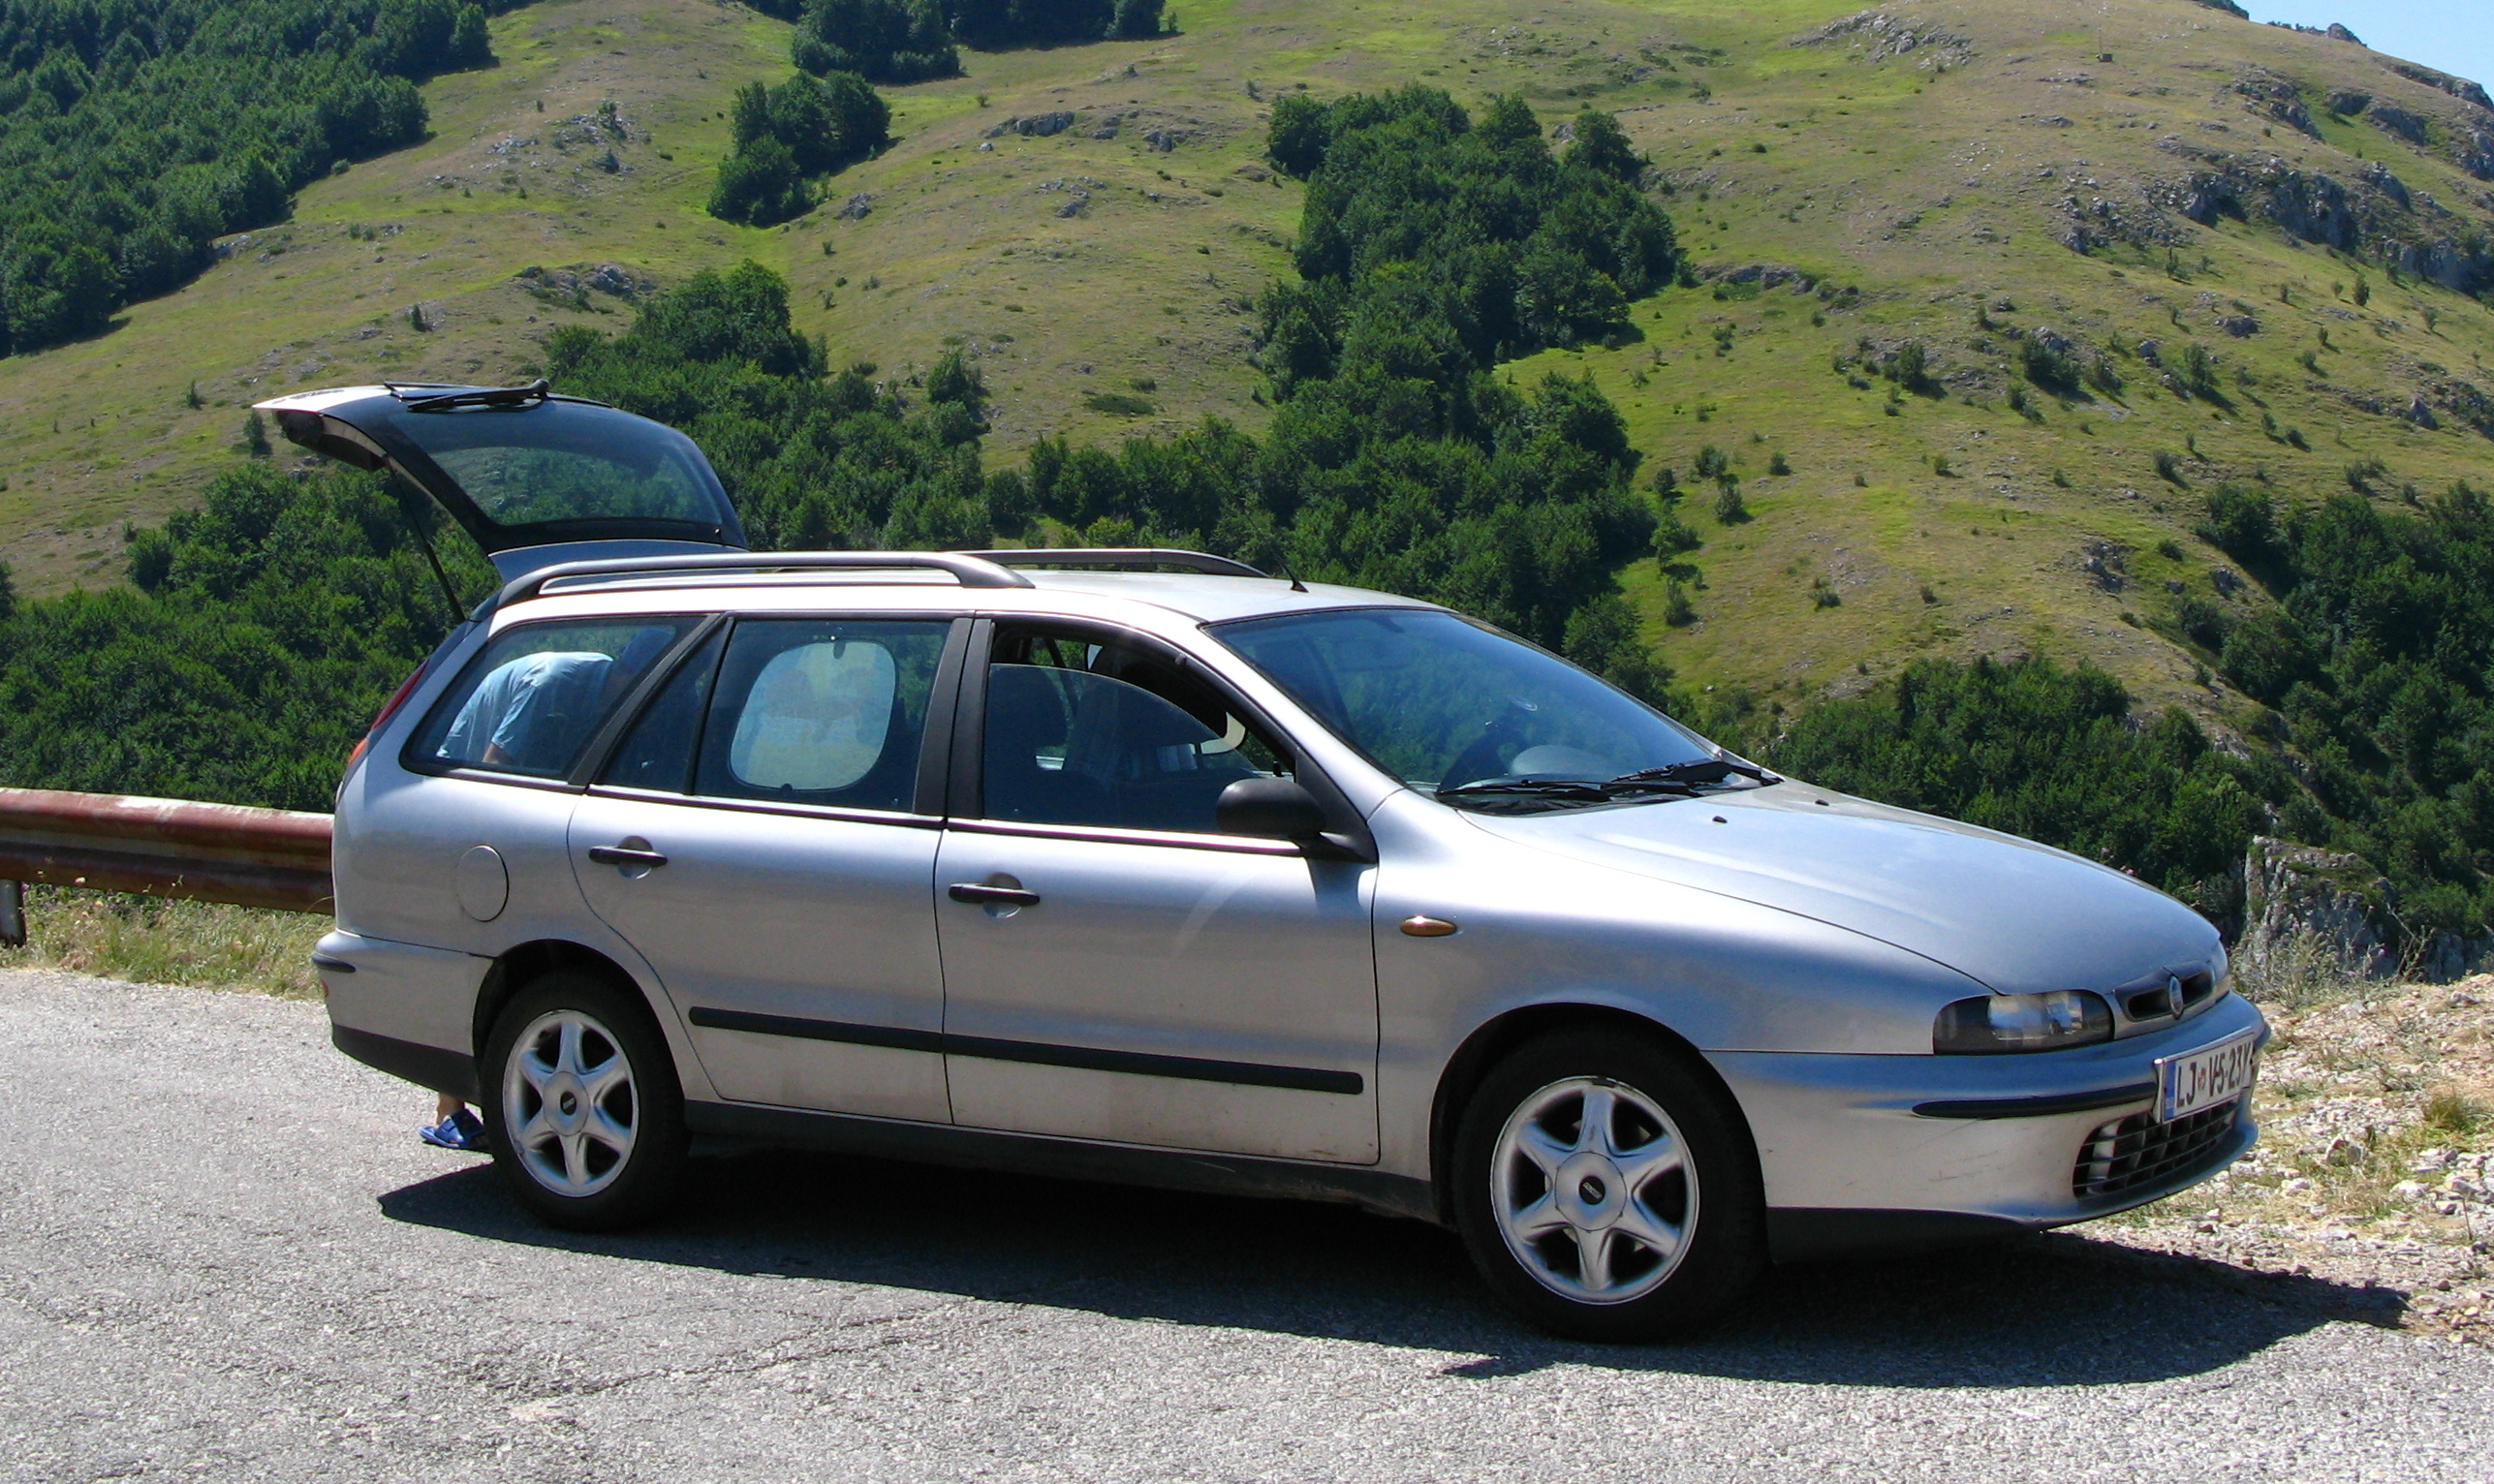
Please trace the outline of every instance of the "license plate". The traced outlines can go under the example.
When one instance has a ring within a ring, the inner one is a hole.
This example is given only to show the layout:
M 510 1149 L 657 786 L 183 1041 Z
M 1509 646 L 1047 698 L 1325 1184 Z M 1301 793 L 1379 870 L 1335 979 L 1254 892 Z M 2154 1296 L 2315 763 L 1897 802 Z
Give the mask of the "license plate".
M 2167 1122 L 2229 1101 L 2250 1090 L 2256 1073 L 2258 1032 L 2246 1032 L 2218 1044 L 2194 1053 L 2160 1059 L 2155 1063 L 2159 1076 L 2158 1121 Z

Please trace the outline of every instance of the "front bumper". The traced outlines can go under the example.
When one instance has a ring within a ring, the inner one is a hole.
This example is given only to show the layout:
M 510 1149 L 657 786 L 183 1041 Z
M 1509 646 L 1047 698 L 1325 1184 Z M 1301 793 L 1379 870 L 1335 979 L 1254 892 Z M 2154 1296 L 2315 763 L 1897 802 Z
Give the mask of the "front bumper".
M 1741 1103 L 1757 1141 L 1778 1258 L 2072 1223 L 2143 1204 L 2198 1183 L 2242 1155 L 2258 1137 L 2246 1098 L 2234 1118 L 2203 1128 L 2173 1161 L 2141 1160 L 2133 1180 L 2104 1180 L 2106 1152 L 2160 1136 L 2140 1124 L 2107 1129 L 2155 1109 L 2157 1059 L 2202 1049 L 2249 1029 L 2268 1035 L 2257 1007 L 2230 994 L 2200 1014 L 2163 1032 L 2063 1052 L 1985 1057 L 1896 1056 L 1728 1052 L 1708 1056 Z

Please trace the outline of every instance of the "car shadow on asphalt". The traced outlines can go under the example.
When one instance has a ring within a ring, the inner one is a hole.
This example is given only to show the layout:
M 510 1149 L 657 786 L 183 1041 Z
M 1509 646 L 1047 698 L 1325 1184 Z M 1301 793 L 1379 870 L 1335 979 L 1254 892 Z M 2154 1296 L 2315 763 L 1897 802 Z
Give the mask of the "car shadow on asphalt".
M 2224 1262 L 2145 1252 L 2064 1233 L 1916 1255 L 1779 1267 L 1721 1321 L 1681 1343 L 1645 1346 L 1590 1345 L 1553 1339 L 1520 1325 L 1493 1304 L 1451 1233 L 1342 1207 L 1174 1192 L 776 1150 L 697 1158 L 689 1195 L 671 1216 L 630 1233 L 588 1235 L 552 1230 L 524 1214 L 484 1164 L 388 1192 L 379 1202 L 387 1218 L 490 1241 L 735 1274 L 871 1284 L 1172 1323 L 1238 1328 L 1451 1352 L 1446 1375 L 1487 1378 L 1568 1365 L 1808 1383 L 1905 1387 L 2028 1387 L 2149 1381 L 2208 1373 L 2333 1319 L 2394 1323 L 2403 1301 L 2394 1291 L 2259 1273 Z

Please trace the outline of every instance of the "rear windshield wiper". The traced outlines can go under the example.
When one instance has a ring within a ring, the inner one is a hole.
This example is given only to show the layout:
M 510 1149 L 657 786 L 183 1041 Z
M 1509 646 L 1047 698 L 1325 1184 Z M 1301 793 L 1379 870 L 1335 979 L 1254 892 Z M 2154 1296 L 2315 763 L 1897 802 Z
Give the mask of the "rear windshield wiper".
M 547 401 L 550 395 L 550 384 L 543 377 L 530 384 L 520 386 L 458 391 L 412 399 L 405 404 L 407 411 L 415 413 L 447 412 L 468 407 L 529 407 Z
M 1706 757 L 1681 761 L 1626 773 L 1608 781 L 1613 786 L 1658 782 L 1692 784 L 1717 783 L 1734 775 L 1743 776 L 1763 784 L 1781 783 L 1781 777 L 1760 767 L 1729 757 Z

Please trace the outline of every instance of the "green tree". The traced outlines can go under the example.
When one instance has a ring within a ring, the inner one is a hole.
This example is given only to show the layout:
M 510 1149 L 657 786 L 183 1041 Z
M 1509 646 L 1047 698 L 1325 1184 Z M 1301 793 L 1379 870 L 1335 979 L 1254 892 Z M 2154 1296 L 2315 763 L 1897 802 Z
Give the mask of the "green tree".
M 735 149 L 722 161 L 707 210 L 722 220 L 755 226 L 767 226 L 791 219 L 810 208 L 812 201 L 792 151 L 776 138 L 764 136 Z
M 292 192 L 344 161 L 397 147 L 423 136 L 425 113 L 415 79 L 491 61 L 483 9 L 452 0 L 150 0 L 101 6 L 86 0 L 13 0 L 0 10 L 0 354 L 30 351 L 101 330 L 127 302 L 174 289 L 205 267 L 215 236 L 283 220 Z
M 792 58 L 800 70 L 820 76 L 840 72 L 855 73 L 874 82 L 900 84 L 959 74 L 961 66 L 938 0 L 809 0 L 792 43 Z

